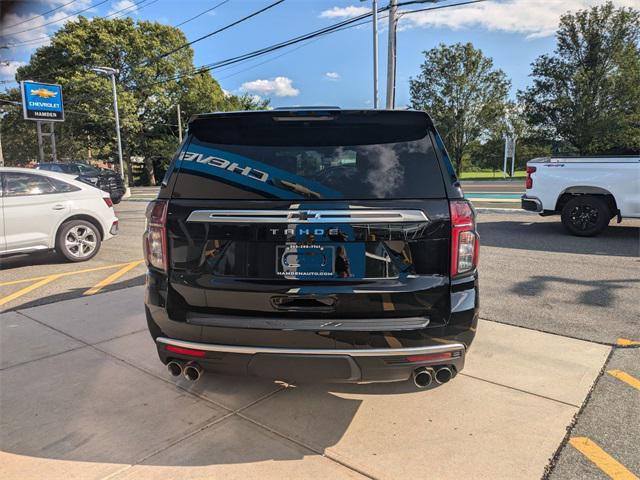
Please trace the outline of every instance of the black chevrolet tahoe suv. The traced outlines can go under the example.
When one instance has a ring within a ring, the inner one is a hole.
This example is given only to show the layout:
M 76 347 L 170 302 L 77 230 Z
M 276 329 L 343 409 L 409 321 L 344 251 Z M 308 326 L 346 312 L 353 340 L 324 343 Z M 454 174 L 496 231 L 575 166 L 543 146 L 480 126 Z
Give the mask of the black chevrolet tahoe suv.
M 419 387 L 446 382 L 463 369 L 466 353 L 475 335 L 479 308 L 477 267 L 479 243 L 473 207 L 465 200 L 444 145 L 429 116 L 423 112 L 300 108 L 267 111 L 202 114 L 191 119 L 185 139 L 169 168 L 157 199 L 148 206 L 144 246 L 148 269 L 145 300 L 148 325 L 160 358 L 172 375 L 197 380 L 204 372 L 240 374 L 290 381 L 363 382 L 412 381 Z
M 100 189 L 110 194 L 110 197 L 114 204 L 119 204 L 126 191 L 127 190 L 121 177 L 117 172 L 105 169 L 99 169 L 89 165 L 80 162 L 72 163 L 55 163 L 49 162 L 38 164 L 35 168 L 37 169 L 64 173 L 77 176 L 76 179 Z

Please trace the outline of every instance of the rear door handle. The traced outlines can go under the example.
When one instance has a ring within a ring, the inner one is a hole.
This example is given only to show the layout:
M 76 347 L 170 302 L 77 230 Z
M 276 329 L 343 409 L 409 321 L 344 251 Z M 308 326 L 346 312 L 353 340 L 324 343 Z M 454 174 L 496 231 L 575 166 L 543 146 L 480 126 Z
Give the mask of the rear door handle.
M 52 207 L 53 210 L 60 210 L 65 209 L 65 206 L 60 204 L 57 204 Z

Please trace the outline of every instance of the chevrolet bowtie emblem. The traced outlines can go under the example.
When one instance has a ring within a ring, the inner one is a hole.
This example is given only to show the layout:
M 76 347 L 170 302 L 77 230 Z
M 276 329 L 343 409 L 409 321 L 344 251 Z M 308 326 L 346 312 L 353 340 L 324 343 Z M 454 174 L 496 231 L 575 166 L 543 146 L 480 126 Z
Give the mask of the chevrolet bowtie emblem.
M 298 212 L 293 212 L 289 214 L 289 218 L 292 219 L 297 219 L 302 221 L 306 221 L 310 219 L 311 218 L 318 218 L 318 214 L 307 211 L 296 211 Z

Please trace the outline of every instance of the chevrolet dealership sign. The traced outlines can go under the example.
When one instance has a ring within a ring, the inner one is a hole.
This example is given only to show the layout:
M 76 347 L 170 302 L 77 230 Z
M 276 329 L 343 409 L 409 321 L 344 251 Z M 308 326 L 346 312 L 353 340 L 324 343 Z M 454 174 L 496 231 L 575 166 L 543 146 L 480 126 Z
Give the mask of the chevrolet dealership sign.
M 62 87 L 58 85 L 39 83 L 24 80 L 21 84 L 24 118 L 28 120 L 45 121 L 64 121 L 64 115 L 62 93 Z

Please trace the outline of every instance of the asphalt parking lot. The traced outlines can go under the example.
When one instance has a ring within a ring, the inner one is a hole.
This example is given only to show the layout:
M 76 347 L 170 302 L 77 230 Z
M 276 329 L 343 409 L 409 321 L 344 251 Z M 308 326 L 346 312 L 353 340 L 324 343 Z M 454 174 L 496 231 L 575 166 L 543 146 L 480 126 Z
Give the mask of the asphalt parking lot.
M 125 201 L 117 207 L 122 234 L 105 244 L 97 258 L 82 264 L 63 264 L 48 255 L 4 260 L 0 288 L 1 329 L 0 375 L 0 478 L 90 478 L 323 478 L 331 476 L 338 478 L 636 478 L 640 473 L 640 321 L 638 295 L 640 279 L 640 221 L 612 225 L 601 237 L 582 239 L 566 236 L 557 219 L 516 212 L 480 211 L 482 320 L 464 372 L 449 384 L 418 392 L 409 384 L 367 385 L 312 385 L 285 378 L 282 382 L 208 376 L 194 385 L 171 379 L 157 358 L 143 318 L 141 286 L 145 278 L 140 237 L 144 224 L 145 201 Z

